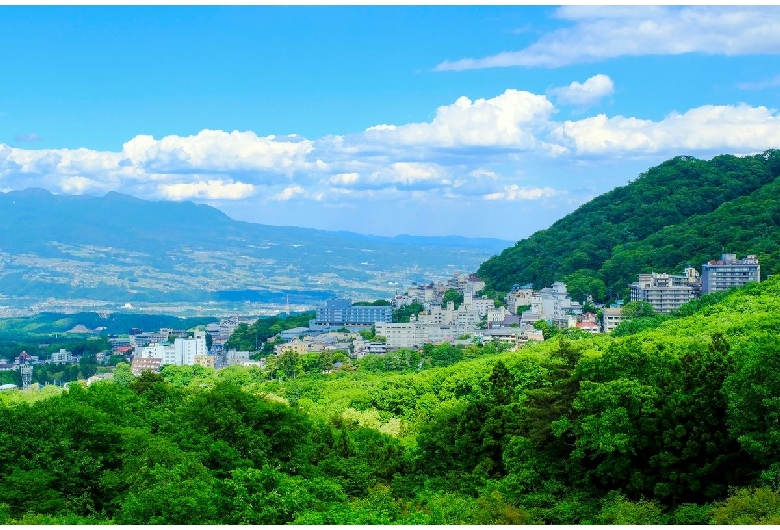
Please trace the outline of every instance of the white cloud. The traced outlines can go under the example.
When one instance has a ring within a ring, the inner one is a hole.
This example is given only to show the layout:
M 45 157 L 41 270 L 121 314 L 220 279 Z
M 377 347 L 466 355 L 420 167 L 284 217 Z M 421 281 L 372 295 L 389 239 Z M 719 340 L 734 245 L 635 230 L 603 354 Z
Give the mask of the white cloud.
M 289 173 L 297 169 L 310 169 L 316 167 L 316 161 L 309 161 L 308 156 L 313 150 L 312 142 L 293 136 L 281 140 L 274 136 L 259 137 L 252 131 L 234 131 L 204 130 L 195 135 L 185 137 L 170 135 L 159 140 L 147 135 L 139 135 L 124 144 L 122 152 L 125 158 L 134 165 L 162 172 L 196 171 L 198 172 L 238 170 L 270 170 L 280 173 Z
M 554 111 L 553 105 L 544 95 L 536 95 L 526 91 L 508 89 L 501 95 L 488 99 L 481 98 L 473 101 L 463 95 L 452 104 L 439 107 L 432 121 L 398 126 L 392 125 L 381 125 L 367 129 L 364 135 L 367 141 L 384 143 L 456 148 L 460 147 L 475 146 L 505 147 L 528 150 L 545 147 L 535 136 L 537 124 L 546 122 Z
M 358 173 L 353 172 L 351 173 L 343 173 L 337 174 L 331 177 L 328 181 L 330 184 L 339 185 L 349 185 L 357 183 L 360 177 Z
M 170 184 L 163 184 L 158 187 L 159 193 L 167 199 L 176 200 L 192 199 L 225 200 L 235 200 L 247 198 L 254 194 L 254 186 L 248 183 L 219 180 L 202 181 Z
M 558 87 L 551 90 L 551 94 L 555 96 L 558 104 L 586 107 L 598 103 L 602 98 L 612 95 L 614 91 L 614 86 L 613 82 L 609 76 L 602 74 L 598 74 L 587 79 L 583 84 L 576 81 L 565 87 Z
M 482 199 L 490 201 L 504 200 L 509 201 L 521 201 L 535 200 L 553 197 L 560 194 L 560 192 L 550 187 L 521 187 L 515 184 L 504 186 L 503 191 L 483 195 Z
M 559 126 L 551 133 L 551 137 L 573 150 L 575 155 L 635 155 L 692 152 L 704 153 L 723 152 L 755 152 L 777 147 L 780 143 L 780 118 L 775 111 L 762 107 L 753 107 L 743 104 L 734 106 L 704 106 L 692 109 L 682 114 L 674 113 L 657 122 L 630 117 L 617 116 L 610 118 L 603 114 L 577 121 L 567 121 Z
M 573 26 L 556 30 L 541 37 L 537 42 L 519 51 L 505 52 L 479 59 L 466 59 L 442 62 L 435 69 L 440 71 L 519 66 L 554 68 L 574 64 L 588 63 L 621 56 L 672 55 L 687 53 L 704 53 L 730 56 L 748 54 L 780 54 L 780 9 L 774 6 L 718 7 L 706 6 L 680 7 L 603 7 L 569 6 L 559 9 L 557 17 L 575 22 Z
M 89 190 L 100 190 L 105 188 L 104 184 L 82 176 L 64 177 L 60 182 L 60 189 L 64 192 L 69 194 L 80 195 Z
M 338 204 L 368 200 L 441 200 L 537 201 L 545 199 L 565 200 L 556 194 L 567 189 L 561 167 L 626 158 L 673 156 L 681 154 L 708 156 L 724 152 L 745 153 L 757 152 L 780 145 L 780 117 L 774 109 L 746 105 L 704 106 L 669 115 L 658 121 L 632 116 L 587 115 L 580 120 L 556 120 L 556 108 L 546 96 L 512 89 L 491 98 L 471 99 L 464 97 L 438 108 L 429 122 L 377 126 L 351 135 L 327 136 L 311 140 L 299 137 L 259 137 L 251 132 L 204 131 L 189 137 L 168 136 L 159 140 L 143 134 L 130 139 L 119 152 L 78 149 L 22 149 L 0 144 L 0 186 L 10 189 L 38 186 L 68 193 L 92 193 L 114 190 L 146 198 L 240 201 L 249 197 L 264 203 L 317 201 Z M 580 103 L 612 92 L 611 79 L 601 74 L 582 82 L 575 82 L 555 92 L 557 99 Z M 542 173 L 552 164 L 560 169 Z M 544 173 L 544 181 L 533 177 Z
M 300 196 L 305 195 L 306 191 L 303 187 L 295 185 L 297 186 L 290 186 L 286 188 L 280 193 L 274 196 L 273 199 L 277 201 L 287 201 Z

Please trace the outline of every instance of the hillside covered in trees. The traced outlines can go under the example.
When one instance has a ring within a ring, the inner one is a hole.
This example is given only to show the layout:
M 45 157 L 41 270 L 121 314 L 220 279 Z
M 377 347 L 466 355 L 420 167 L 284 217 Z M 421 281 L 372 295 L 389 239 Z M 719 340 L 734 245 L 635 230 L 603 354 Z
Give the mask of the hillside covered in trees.
M 680 272 L 688 263 L 699 269 L 702 263 L 718 258 L 722 252 L 758 255 L 763 278 L 780 270 L 780 203 L 776 200 L 780 191 L 780 150 L 771 150 L 759 155 L 742 157 L 722 155 L 707 161 L 684 156 L 676 157 L 648 170 L 626 186 L 617 188 L 588 202 L 547 229 L 535 233 L 482 264 L 476 274 L 486 282 L 488 290 L 506 292 L 515 284 L 533 283 L 535 288 L 547 286 L 556 281 L 564 281 L 574 297 L 582 299 L 590 293 L 596 301 L 625 297 L 630 283 L 642 272 Z
M 37 391 L 0 393 L 0 523 L 229 524 L 321 524 L 660 523 L 675 524 L 780 523 L 780 334 L 780 277 L 695 300 L 673 315 L 634 322 L 615 335 L 563 334 L 511 353 L 491 345 L 424 349 L 416 358 L 410 350 L 360 359 L 352 369 L 277 371 L 238 366 L 216 372 L 200 367 L 165 366 L 162 373 L 133 378 L 126 366 L 113 379 L 83 388 L 74 384 L 66 393 L 50 387 Z

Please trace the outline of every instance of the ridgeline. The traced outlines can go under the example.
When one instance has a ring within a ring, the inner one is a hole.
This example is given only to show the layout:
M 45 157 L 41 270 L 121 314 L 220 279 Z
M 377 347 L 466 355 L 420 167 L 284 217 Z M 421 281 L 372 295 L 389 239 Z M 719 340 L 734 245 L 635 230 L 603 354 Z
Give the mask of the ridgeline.
M 719 257 L 722 252 L 757 255 L 760 261 L 762 276 L 776 272 L 780 266 L 780 180 L 780 150 L 771 150 L 759 155 L 743 157 L 722 155 L 707 161 L 685 156 L 676 157 L 646 171 L 629 184 L 604 194 L 583 205 L 545 230 L 539 231 L 483 263 L 476 274 L 486 282 L 488 290 L 506 292 L 515 284 L 532 283 L 537 289 L 559 281 L 565 282 L 573 296 L 581 300 L 589 293 L 596 302 L 626 297 L 629 283 L 636 281 L 637 274 L 647 272 L 680 272 L 687 263 L 699 268 L 701 264 Z

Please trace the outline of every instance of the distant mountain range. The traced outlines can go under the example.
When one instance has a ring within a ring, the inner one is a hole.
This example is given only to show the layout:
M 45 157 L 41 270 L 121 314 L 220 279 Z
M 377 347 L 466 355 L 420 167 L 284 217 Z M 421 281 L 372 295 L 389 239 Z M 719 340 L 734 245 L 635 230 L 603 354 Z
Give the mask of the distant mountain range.
M 577 299 L 590 294 L 598 301 L 627 297 L 629 283 L 637 280 L 637 274 L 648 272 L 680 272 L 687 263 L 700 270 L 702 263 L 719 258 L 721 253 L 754 254 L 759 258 L 763 278 L 780 270 L 780 150 L 769 150 L 762 154 L 742 157 L 721 154 L 708 161 L 685 156 L 676 157 L 646 171 L 629 184 L 606 193 L 583 205 L 545 230 L 539 231 L 485 262 L 477 272 L 491 290 L 508 291 L 515 284 L 532 283 L 538 288 L 563 280 Z
M 103 197 L 54 195 L 40 188 L 0 194 L 0 306 L 15 300 L 75 299 L 147 303 L 248 301 L 266 303 L 283 303 L 306 304 L 335 295 L 369 298 L 389 295 L 413 281 L 427 281 L 457 272 L 473 272 L 481 262 L 511 243 L 496 239 L 477 239 L 458 237 L 384 237 L 292 227 L 270 226 L 233 220 L 215 208 L 188 202 L 148 201 L 113 192 Z

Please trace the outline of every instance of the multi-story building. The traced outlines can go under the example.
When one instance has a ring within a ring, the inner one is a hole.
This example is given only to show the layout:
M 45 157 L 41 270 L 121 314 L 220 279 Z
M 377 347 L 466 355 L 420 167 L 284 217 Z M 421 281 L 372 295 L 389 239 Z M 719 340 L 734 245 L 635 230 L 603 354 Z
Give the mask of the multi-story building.
M 64 349 L 60 349 L 59 352 L 52 353 L 51 358 L 51 363 L 73 363 L 73 357 L 72 352 L 68 351 Z
M 479 279 L 476 275 L 472 274 L 468 275 L 464 274 L 457 274 L 448 280 L 446 286 L 447 289 L 453 289 L 457 291 L 462 295 L 469 291 L 473 293 L 477 293 L 481 291 L 485 288 L 485 282 Z
M 225 365 L 228 366 L 239 364 L 246 361 L 250 361 L 250 352 L 246 351 L 228 350 L 225 354 Z
M 472 291 L 467 290 L 464 294 L 464 301 L 462 305 L 468 310 L 475 311 L 479 314 L 480 317 L 485 316 L 488 310 L 494 308 L 495 304 L 493 299 L 484 298 L 474 298 Z
M 427 310 L 420 313 L 416 318 L 422 323 L 428 325 L 449 326 L 453 325 L 455 318 L 455 309 L 453 301 L 448 301 L 445 308 L 438 306 L 434 306 Z
M 155 332 L 143 332 L 129 335 L 130 345 L 136 348 L 141 348 L 156 343 L 166 343 L 169 339 L 169 335 L 168 333 L 169 329 L 164 328 Z
M 630 301 L 643 301 L 651 304 L 656 313 L 668 313 L 679 308 L 683 304 L 699 296 L 701 292 L 701 284 L 697 272 L 691 267 L 686 267 L 685 274 L 679 275 L 660 273 L 644 273 L 638 275 L 638 281 L 630 284 Z
M 132 361 L 131 370 L 134 376 L 140 376 L 142 372 L 147 370 L 155 372 L 159 372 L 162 365 L 162 359 L 158 358 L 145 358 L 135 357 Z
M 610 332 L 616 328 L 623 320 L 622 309 L 618 307 L 616 308 L 606 308 L 602 309 L 602 316 L 603 320 L 602 323 L 604 332 Z
M 196 332 L 194 338 L 176 338 L 174 342 L 175 358 L 176 362 L 173 364 L 184 365 L 192 365 L 196 364 L 195 360 L 196 356 L 203 356 L 209 354 L 206 344 L 205 332 Z
M 252 325 L 258 319 L 256 318 L 233 316 L 221 320 L 218 324 L 218 334 L 221 336 L 230 336 L 240 324 Z M 210 333 L 214 333 L 207 329 Z
M 487 310 L 487 320 L 488 324 L 497 324 L 503 322 L 506 316 L 510 314 L 508 310 L 503 306 L 496 308 L 491 308 Z
M 735 254 L 722 254 L 721 260 L 712 260 L 702 265 L 701 281 L 703 295 L 745 285 L 747 283 L 760 281 L 760 265 L 755 255 L 748 255 L 745 259 L 738 260 Z
M 215 369 L 215 357 L 211 355 L 196 355 L 194 358 L 194 362 L 193 364 L 202 366 L 208 368 Z
M 310 329 L 334 328 L 356 326 L 365 327 L 370 326 L 377 322 L 392 322 L 392 306 L 375 306 L 353 305 L 349 298 L 334 298 L 317 307 L 315 319 L 310 322 Z
M 568 294 L 566 286 L 563 282 L 554 282 L 552 286 L 533 293 L 531 297 L 531 308 L 522 313 L 521 322 L 532 323 L 541 320 L 560 320 L 565 319 L 568 323 L 568 317 L 582 314 L 582 306 L 578 302 L 571 300 Z
M 170 364 L 177 365 L 192 365 L 197 364 L 196 357 L 203 356 L 207 356 L 209 353 L 206 345 L 205 332 L 196 332 L 195 338 L 176 338 L 173 345 L 166 343 L 155 343 L 136 349 L 136 353 L 135 358 L 142 359 L 159 359 L 161 366 Z
M 292 341 L 281 344 L 274 347 L 274 351 L 276 355 L 280 355 L 286 352 L 291 351 L 296 353 L 300 355 L 308 352 L 308 343 L 297 339 L 293 339 Z
M 376 335 L 381 336 L 386 338 L 386 343 L 389 348 L 411 348 L 419 346 L 424 343 L 427 337 L 422 326 L 413 319 L 408 323 L 377 323 L 376 328 Z

